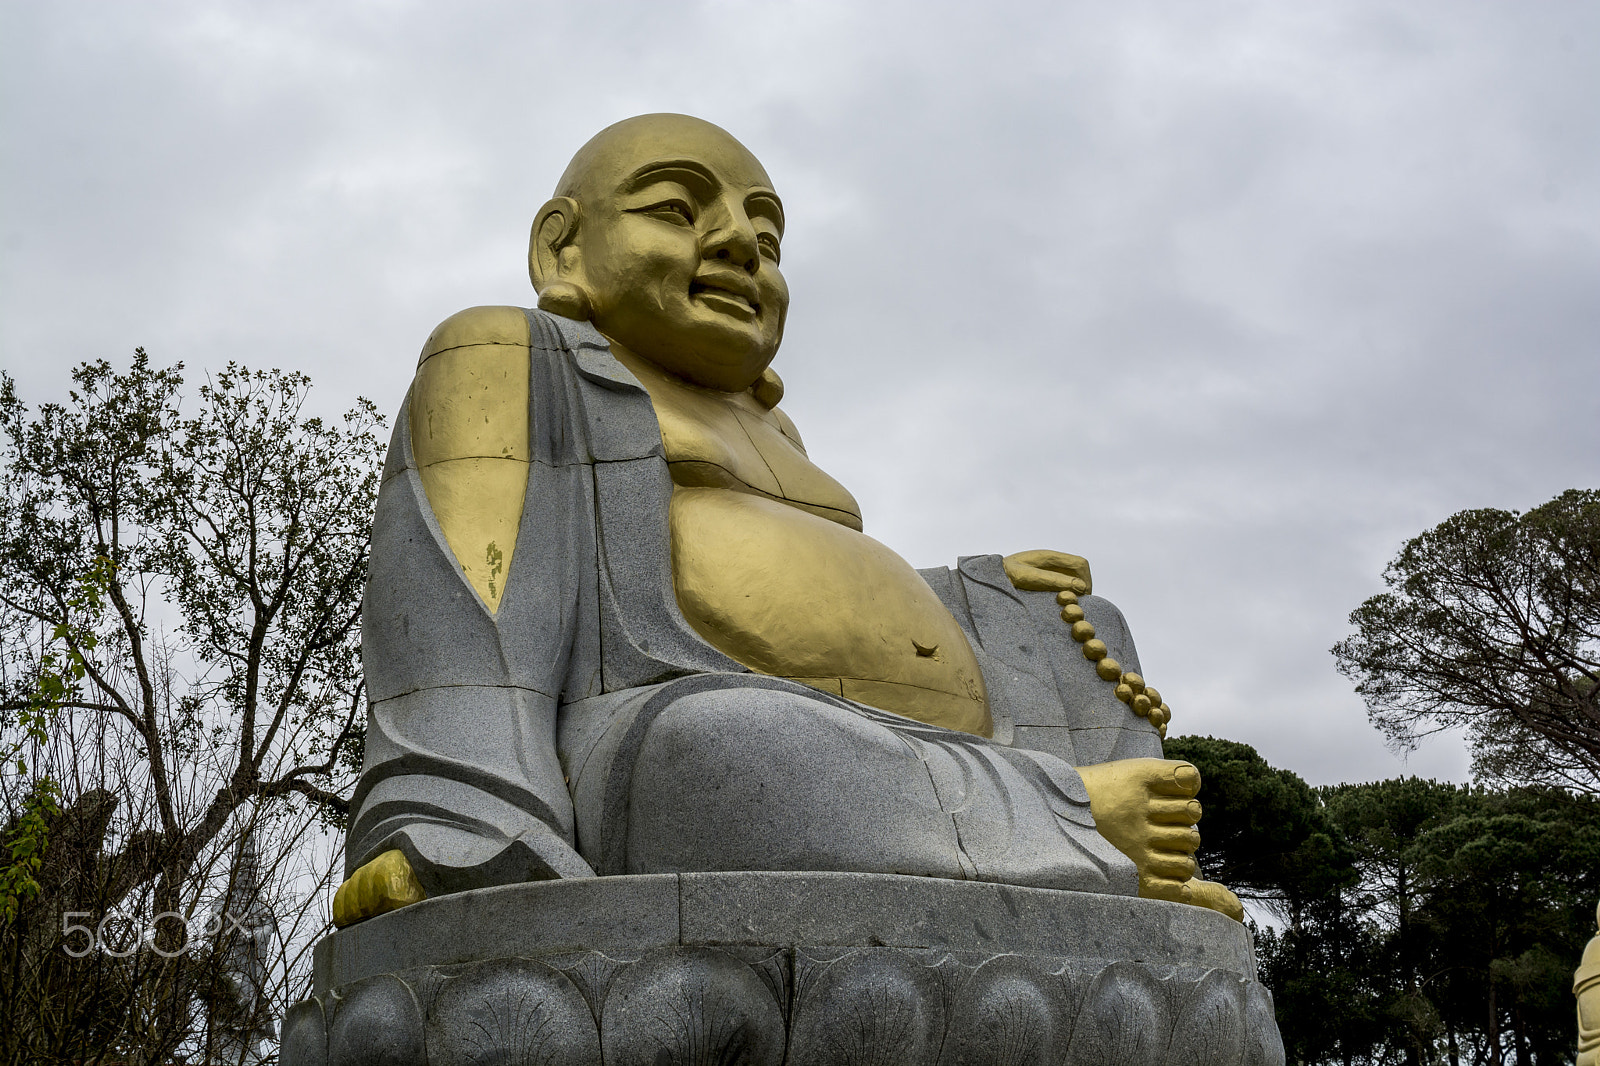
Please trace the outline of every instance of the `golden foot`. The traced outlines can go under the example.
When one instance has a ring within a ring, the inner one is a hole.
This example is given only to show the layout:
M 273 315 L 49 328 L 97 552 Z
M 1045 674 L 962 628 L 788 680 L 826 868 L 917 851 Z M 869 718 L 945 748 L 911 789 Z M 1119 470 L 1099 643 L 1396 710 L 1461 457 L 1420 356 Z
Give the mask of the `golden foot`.
M 1091 812 L 1100 834 L 1136 863 L 1142 882 L 1154 878 L 1178 884 L 1191 880 L 1198 871 L 1193 857 L 1201 838 L 1194 826 L 1200 819 L 1201 807 L 1195 796 L 1200 786 L 1200 772 L 1189 763 L 1145 757 L 1084 766 L 1077 768 L 1090 798 Z
M 1129 759 L 1077 768 L 1091 799 L 1091 811 L 1100 834 L 1136 863 L 1139 874 L 1141 896 L 1206 907 L 1243 922 L 1243 905 L 1226 886 L 1198 879 L 1194 854 L 1201 837 L 1194 827 L 1201 817 L 1201 804 L 1195 799 L 1201 784 L 1199 771 L 1187 762 L 1153 759 Z

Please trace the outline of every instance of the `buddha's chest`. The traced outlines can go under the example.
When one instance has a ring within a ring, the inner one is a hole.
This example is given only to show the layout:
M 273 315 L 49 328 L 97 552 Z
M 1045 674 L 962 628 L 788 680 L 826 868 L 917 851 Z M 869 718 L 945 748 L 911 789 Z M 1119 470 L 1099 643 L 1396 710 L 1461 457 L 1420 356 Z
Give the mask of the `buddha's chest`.
M 857 530 L 861 529 L 860 507 L 846 488 L 814 464 L 795 440 L 786 435 L 777 416 L 741 399 L 658 385 L 650 390 L 674 483 L 686 487 L 723 488 L 773 497 Z

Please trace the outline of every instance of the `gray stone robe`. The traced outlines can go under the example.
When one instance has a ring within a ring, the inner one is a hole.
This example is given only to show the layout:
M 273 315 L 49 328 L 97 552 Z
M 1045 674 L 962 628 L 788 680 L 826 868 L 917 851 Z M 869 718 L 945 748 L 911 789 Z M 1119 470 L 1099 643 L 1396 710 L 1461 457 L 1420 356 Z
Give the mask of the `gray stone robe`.
M 673 593 L 667 513 L 672 484 L 651 399 L 591 326 L 529 309 L 531 459 L 526 501 L 499 613 L 490 614 L 460 569 L 428 504 L 410 447 L 408 398 L 397 419 L 378 502 L 363 622 L 363 658 L 370 702 L 364 769 L 352 804 L 346 874 L 391 847 L 404 851 L 429 895 L 533 879 L 692 870 L 797 869 L 919 874 L 1124 894 L 1137 892 L 1134 866 L 1096 833 L 1075 765 L 1162 753 L 1156 732 L 1113 697 L 1061 623 L 1053 595 L 1012 589 L 997 555 L 963 558 L 956 568 L 921 572 L 969 636 L 982 666 L 997 727 L 992 741 L 924 724 L 746 669 L 702 640 L 683 619 Z M 1137 657 L 1121 615 L 1109 602 L 1091 595 L 1080 602 L 1116 659 L 1136 671 Z

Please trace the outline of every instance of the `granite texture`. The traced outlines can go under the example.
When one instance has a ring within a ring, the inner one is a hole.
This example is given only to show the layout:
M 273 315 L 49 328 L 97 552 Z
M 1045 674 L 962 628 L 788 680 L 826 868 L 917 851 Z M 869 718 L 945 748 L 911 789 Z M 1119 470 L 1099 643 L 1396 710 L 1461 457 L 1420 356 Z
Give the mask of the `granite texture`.
M 1268 993 L 1257 983 L 1249 936 L 1243 927 L 1216 913 L 1158 901 L 894 875 L 702 873 L 620 877 L 499 887 L 430 900 L 334 934 L 317 946 L 314 996 L 291 1011 L 284 1024 L 282 1066 L 417 1066 L 464 1063 L 655 1064 L 1071 1064 L 1075 1066 L 1280 1066 L 1284 1061 Z
M 851 703 L 784 679 L 749 675 L 706 674 L 576 702 L 563 708 L 558 740 L 575 807 L 577 847 L 599 875 L 739 870 L 824 870 L 960 878 L 1132 896 L 1137 891 L 1136 868 L 1095 830 L 1082 782 L 1070 765 L 1046 754 L 1022 750 Z

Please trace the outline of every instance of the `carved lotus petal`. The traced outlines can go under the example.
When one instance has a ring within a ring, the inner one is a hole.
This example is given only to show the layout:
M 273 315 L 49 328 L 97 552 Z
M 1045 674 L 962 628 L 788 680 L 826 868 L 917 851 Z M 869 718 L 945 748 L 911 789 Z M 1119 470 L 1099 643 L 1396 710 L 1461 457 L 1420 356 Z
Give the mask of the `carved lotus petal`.
M 806 973 L 796 973 L 796 986 L 804 991 L 796 1000 L 789 1061 L 814 1066 L 896 1066 L 932 1061 L 938 1052 L 944 1027 L 943 1003 L 935 973 L 925 960 L 909 953 L 868 948 L 831 962 L 805 960 Z
M 1259 983 L 1251 982 L 1246 986 L 1245 1001 L 1245 1029 L 1247 1037 L 1244 1061 L 1245 1066 L 1284 1066 L 1286 1058 L 1280 1034 L 1276 1025 L 1274 1007 L 1270 993 Z
M 1240 1062 L 1244 1048 L 1244 983 L 1238 975 L 1212 969 L 1188 990 L 1174 1025 L 1172 1040 L 1165 1060 L 1170 1066 L 1235 1066 Z
M 343 989 L 329 1029 L 327 1063 L 331 1066 L 425 1066 L 426 1058 L 421 1011 L 411 990 L 394 975 L 381 974 L 355 982 Z
M 1002 956 L 982 965 L 960 991 L 952 1014 L 941 1061 L 942 1066 L 1048 1066 L 1059 1061 L 1058 1036 L 1064 1030 L 1062 982 L 1039 972 L 1038 964 L 1017 956 Z
M 433 1002 L 428 1023 L 429 1066 L 584 1066 L 599 1061 L 599 1039 L 593 1016 L 580 991 L 565 975 L 542 963 L 524 959 L 502 959 L 479 966 L 443 985 Z
M 604 1062 L 621 1066 L 647 1063 L 665 1066 L 710 1066 L 727 1063 L 742 1066 L 781 1066 L 786 1042 L 783 1014 L 766 981 L 747 964 L 722 951 L 708 948 L 676 947 L 653 952 L 612 982 L 600 1017 Z
M 288 1011 L 283 1024 L 281 1049 L 279 1057 L 280 1066 L 328 1066 L 326 1020 L 321 1002 L 314 996 L 297 1004 Z
M 1168 1045 L 1171 1024 L 1167 991 L 1142 965 L 1126 962 L 1116 962 L 1102 970 L 1091 983 L 1074 1025 L 1067 1061 L 1075 1066 L 1146 1066 L 1157 1061 Z

